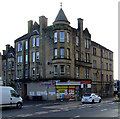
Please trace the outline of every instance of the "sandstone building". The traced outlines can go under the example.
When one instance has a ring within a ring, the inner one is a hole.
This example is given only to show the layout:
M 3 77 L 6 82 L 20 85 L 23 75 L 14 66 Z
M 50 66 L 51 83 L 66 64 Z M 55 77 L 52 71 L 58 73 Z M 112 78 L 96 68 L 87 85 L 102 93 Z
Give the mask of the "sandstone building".
M 112 95 L 113 91 L 113 52 L 106 48 L 98 44 L 91 40 L 91 35 L 87 28 L 83 29 L 83 19 L 78 18 L 78 28 L 74 28 L 70 26 L 70 23 L 67 18 L 62 8 L 61 8 L 52 26 L 48 26 L 48 19 L 44 16 L 39 17 L 39 23 L 31 21 L 33 20 L 28 21 L 28 33 L 19 38 L 15 40 L 15 76 L 16 88 L 22 90 L 20 94 L 24 97 L 29 94 L 34 96 L 39 95 L 46 94 L 46 99 L 50 98 L 49 95 L 51 95 L 55 98 L 62 98 L 62 95 L 64 95 L 64 98 L 69 98 L 71 95 L 71 98 L 75 98 L 75 94 L 79 97 L 86 93 L 93 92 L 97 93 L 102 96 L 108 95 Z M 39 91 L 43 89 L 48 91 L 43 93 Z M 49 89 L 53 93 L 48 93 Z

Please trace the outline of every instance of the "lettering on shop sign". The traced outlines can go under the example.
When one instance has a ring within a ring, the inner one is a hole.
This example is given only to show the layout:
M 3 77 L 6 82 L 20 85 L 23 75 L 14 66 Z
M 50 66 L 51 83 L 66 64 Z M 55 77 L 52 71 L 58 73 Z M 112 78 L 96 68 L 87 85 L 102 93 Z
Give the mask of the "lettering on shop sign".
M 49 92 L 50 95 L 55 95 L 55 92 Z
M 30 97 L 31 96 L 34 96 L 36 94 L 33 92 L 29 92 Z

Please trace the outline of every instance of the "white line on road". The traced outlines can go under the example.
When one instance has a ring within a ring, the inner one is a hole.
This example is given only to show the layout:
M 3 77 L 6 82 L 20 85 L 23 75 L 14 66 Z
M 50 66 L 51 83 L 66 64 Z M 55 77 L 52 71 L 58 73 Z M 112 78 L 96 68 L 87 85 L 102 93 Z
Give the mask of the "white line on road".
M 105 111 L 109 109 L 104 109 L 100 111 Z
M 17 115 L 17 117 L 26 117 L 34 115 L 32 114 L 20 114 L 22 115 Z
M 48 112 L 58 112 L 62 110 L 60 110 L 51 110 Z
M 77 115 L 73 118 L 77 118 L 81 116 L 80 115 Z
M 34 114 L 47 114 L 49 112 L 45 111 L 40 111 L 42 112 L 37 112 Z

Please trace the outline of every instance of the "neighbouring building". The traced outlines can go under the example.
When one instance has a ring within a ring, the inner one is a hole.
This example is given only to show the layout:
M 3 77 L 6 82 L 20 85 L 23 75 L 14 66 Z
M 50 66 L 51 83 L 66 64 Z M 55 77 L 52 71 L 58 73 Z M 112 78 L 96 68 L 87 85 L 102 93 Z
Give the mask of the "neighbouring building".
M 6 50 L 3 50 L 2 61 L 2 75 L 3 85 L 8 86 L 16 87 L 15 86 L 15 81 L 14 83 L 15 77 L 15 49 L 11 46 L 9 44 L 7 45 L 6 46 Z
M 3 85 L 2 76 L 2 56 L 0 51 L 0 85 Z
M 100 95 L 104 96 L 108 96 L 113 95 L 114 92 L 113 91 L 114 80 L 113 79 L 113 53 L 112 51 L 97 43 L 93 41 L 91 41 L 92 53 L 91 51 L 92 57 L 92 92 L 94 92 Z
M 88 30 L 88 28 L 83 29 L 83 19 L 78 18 L 78 28 L 74 28 L 70 26 L 70 23 L 67 18 L 62 8 L 61 8 L 52 26 L 48 26 L 48 19 L 44 16 L 39 17 L 39 23 L 31 21 L 33 20 L 28 21 L 28 33 L 19 38 L 15 40 L 15 58 L 14 56 L 15 62 L 15 78 L 16 88 L 20 94 L 24 97 L 29 96 L 29 97 L 34 96 L 41 96 L 42 94 L 43 99 L 47 100 L 64 99 L 79 99 L 85 93 L 89 93 L 94 92 L 99 94 L 102 96 L 108 95 L 112 95 L 113 91 L 112 85 L 113 79 L 113 52 L 102 46 L 92 41 L 91 40 L 91 35 Z M 106 58 L 105 52 L 107 52 L 110 57 Z M 96 49 L 96 55 L 93 54 L 93 49 Z M 104 67 L 103 69 L 102 65 L 108 65 Z M 109 69 L 105 69 L 105 67 L 109 67 Z M 96 64 L 94 63 L 96 59 Z

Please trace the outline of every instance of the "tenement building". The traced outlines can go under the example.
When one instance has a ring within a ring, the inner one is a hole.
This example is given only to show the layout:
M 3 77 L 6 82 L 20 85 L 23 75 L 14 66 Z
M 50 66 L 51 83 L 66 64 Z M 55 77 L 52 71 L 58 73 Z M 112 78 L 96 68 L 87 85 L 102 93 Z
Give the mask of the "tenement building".
M 83 29 L 83 19 L 78 18 L 78 28 L 74 28 L 70 26 L 70 23 L 67 18 L 62 8 L 61 8 L 55 20 L 51 26 L 48 26 L 48 19 L 44 16 L 39 17 L 39 23 L 31 21 L 33 20 L 28 21 L 28 33 L 19 38 L 15 40 L 15 63 L 16 61 L 15 68 L 15 76 L 16 88 L 18 92 L 21 90 L 20 94 L 24 97 L 28 97 L 31 98 L 37 96 L 41 96 L 45 100 L 68 99 L 79 99 L 85 93 L 89 93 L 93 92 L 97 93 L 102 96 L 104 94 L 108 95 L 112 95 L 113 91 L 112 87 L 113 77 L 113 60 L 112 58 L 113 52 L 102 46 L 92 41 L 91 40 L 91 35 L 87 28 Z M 107 52 L 109 57 L 106 57 L 105 52 Z M 105 69 L 105 67 L 109 67 L 109 69 Z M 96 53 L 94 56 L 94 52 Z
M 7 45 L 6 46 L 6 50 L 3 50 L 2 61 L 2 75 L 3 85 L 8 86 L 16 87 L 15 86 L 15 81 L 14 83 L 15 79 L 15 49 L 11 46 L 9 44 Z

